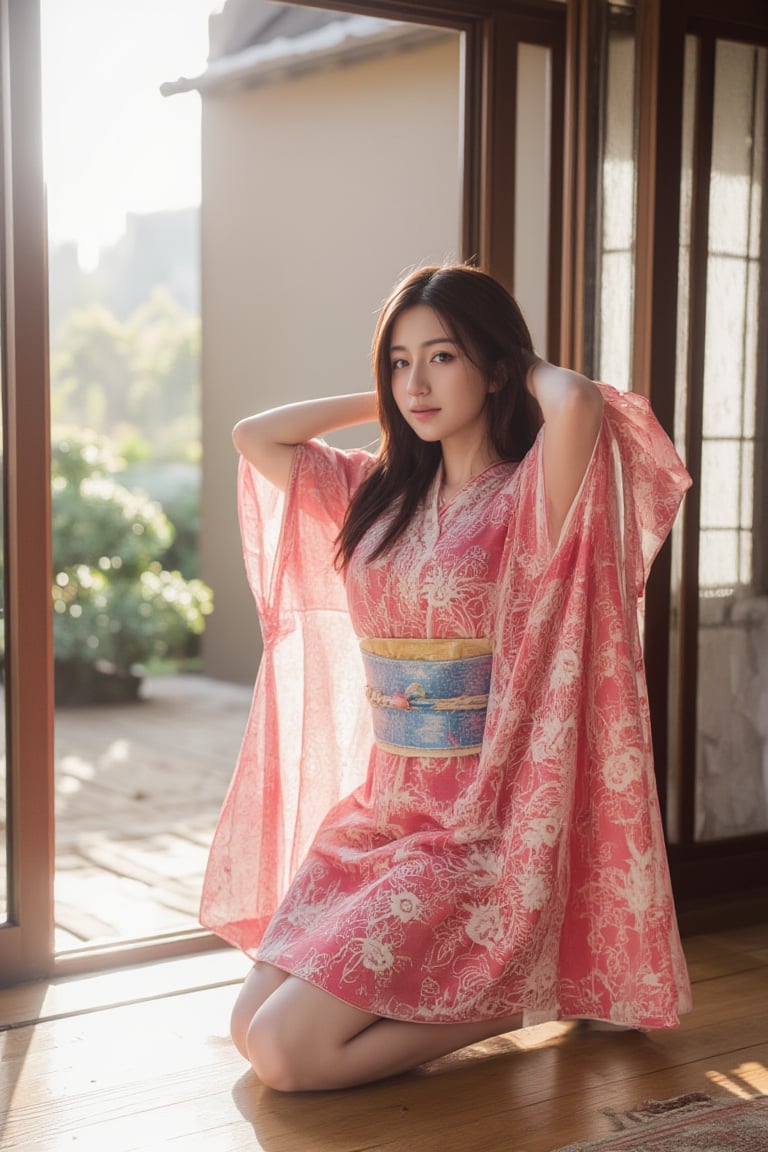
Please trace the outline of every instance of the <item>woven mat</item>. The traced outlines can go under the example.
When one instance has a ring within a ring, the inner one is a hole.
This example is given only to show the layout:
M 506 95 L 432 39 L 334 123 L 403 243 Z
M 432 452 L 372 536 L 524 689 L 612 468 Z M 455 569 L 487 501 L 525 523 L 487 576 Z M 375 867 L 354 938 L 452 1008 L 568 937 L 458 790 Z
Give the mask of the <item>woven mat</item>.
M 745 1100 L 714 1100 L 704 1093 L 690 1093 L 667 1101 L 649 1100 L 637 1109 L 624 1113 L 606 1112 L 618 1130 L 609 1136 L 569 1145 L 552 1152 L 768 1152 L 768 1095 Z

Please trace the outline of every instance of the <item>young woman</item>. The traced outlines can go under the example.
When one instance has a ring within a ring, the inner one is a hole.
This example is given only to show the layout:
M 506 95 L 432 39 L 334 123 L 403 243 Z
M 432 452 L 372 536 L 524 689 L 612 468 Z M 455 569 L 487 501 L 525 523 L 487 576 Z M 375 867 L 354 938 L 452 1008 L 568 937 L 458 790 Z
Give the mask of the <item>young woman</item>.
M 468 265 L 417 269 L 396 287 L 380 314 L 372 346 L 376 391 L 288 405 L 245 419 L 233 431 L 241 459 L 239 501 L 246 565 L 261 619 L 265 649 L 243 749 L 212 847 L 203 898 L 201 921 L 256 960 L 233 1009 L 232 1038 L 264 1083 L 283 1091 L 339 1088 L 389 1076 L 481 1039 L 546 1019 L 574 1016 L 645 1028 L 674 1026 L 691 1001 L 675 918 L 655 789 L 638 614 L 649 566 L 670 528 L 690 479 L 646 402 L 540 360 L 516 302 L 494 278 Z M 333 450 L 317 436 L 377 418 L 382 428 L 379 453 Z

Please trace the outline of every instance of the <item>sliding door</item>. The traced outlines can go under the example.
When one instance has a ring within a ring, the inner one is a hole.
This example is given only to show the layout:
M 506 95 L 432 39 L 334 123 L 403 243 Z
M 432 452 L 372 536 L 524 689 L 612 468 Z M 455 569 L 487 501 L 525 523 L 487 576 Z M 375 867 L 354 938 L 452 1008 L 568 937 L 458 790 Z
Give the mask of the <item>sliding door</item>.
M 54 789 L 52 591 L 50 446 L 46 222 L 41 143 L 40 13 L 36 0 L 0 0 L 0 74 L 2 81 L 2 295 L 3 479 L 5 546 L 3 572 L 6 607 L 3 668 L 7 728 L 5 813 L 5 902 L 0 923 L 0 981 L 9 982 L 165 955 L 217 943 L 199 929 L 119 942 L 117 947 L 82 948 L 65 963 L 56 958 L 54 940 Z M 554 2 L 530 3 L 402 2 L 395 4 L 339 2 L 338 10 L 445 30 L 458 39 L 460 64 L 455 132 L 458 218 L 455 255 L 488 265 L 517 294 L 530 318 L 540 352 L 560 358 L 567 297 L 562 294 L 563 191 L 566 181 L 565 4 Z M 212 395 L 219 382 L 202 380 Z M 57 592 L 55 601 L 67 609 L 67 599 Z M 212 232 L 202 246 L 217 242 Z M 418 246 L 410 258 L 420 260 Z
M 751 30 L 691 15 L 683 46 L 682 124 L 680 161 L 675 436 L 695 481 L 674 538 L 672 575 L 674 638 L 671 654 L 668 807 L 680 890 L 695 895 L 760 886 L 768 857 L 768 462 L 765 445 L 768 432 L 768 21 Z

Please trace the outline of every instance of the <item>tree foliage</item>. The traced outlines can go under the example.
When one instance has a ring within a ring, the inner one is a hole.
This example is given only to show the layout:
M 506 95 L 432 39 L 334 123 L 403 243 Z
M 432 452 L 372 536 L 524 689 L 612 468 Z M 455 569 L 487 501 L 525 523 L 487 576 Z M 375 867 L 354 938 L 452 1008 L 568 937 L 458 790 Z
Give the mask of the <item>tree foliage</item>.
M 147 302 L 124 321 L 96 304 L 71 311 L 57 331 L 51 357 L 52 413 L 52 509 L 54 644 L 56 660 L 130 673 L 155 657 L 182 656 L 190 649 L 190 638 L 202 632 L 212 605 L 212 592 L 197 576 L 200 428 L 200 319 L 184 310 L 164 287 L 157 287 Z
M 122 673 L 132 672 L 153 657 L 182 654 L 190 635 L 202 633 L 212 606 L 212 591 L 200 579 L 186 579 L 177 571 L 164 570 L 160 559 L 173 542 L 173 527 L 159 504 L 142 492 L 124 487 L 116 477 L 123 465 L 111 442 L 93 432 L 70 429 L 55 442 L 52 453 L 52 480 L 54 647 L 56 659 L 107 665 Z
M 148 302 L 135 312 L 127 322 L 121 322 L 99 305 L 71 312 L 58 334 L 51 358 L 52 407 L 54 423 L 88 428 L 119 440 L 139 437 L 149 443 L 154 459 L 189 459 L 199 446 L 200 424 L 200 395 L 199 380 L 200 320 L 182 309 L 165 288 L 156 288 Z

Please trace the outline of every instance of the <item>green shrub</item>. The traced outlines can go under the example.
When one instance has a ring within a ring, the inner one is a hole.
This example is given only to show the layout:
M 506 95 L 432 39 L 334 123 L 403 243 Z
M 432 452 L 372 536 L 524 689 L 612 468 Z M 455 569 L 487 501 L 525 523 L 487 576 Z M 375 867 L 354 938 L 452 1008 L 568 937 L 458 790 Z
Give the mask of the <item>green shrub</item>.
M 170 550 L 175 530 L 160 505 L 140 490 L 128 490 L 115 477 L 123 466 L 109 441 L 89 431 L 74 430 L 56 437 L 52 452 L 52 482 L 54 650 L 57 661 L 76 661 L 111 666 L 115 671 L 136 673 L 149 659 L 185 654 L 191 636 L 201 634 L 213 606 L 211 589 L 199 579 L 186 579 L 177 571 L 164 570 L 160 558 Z

